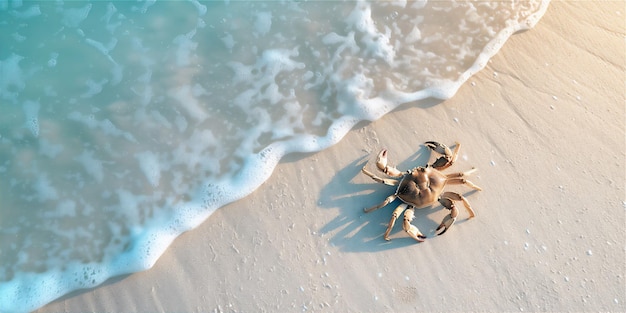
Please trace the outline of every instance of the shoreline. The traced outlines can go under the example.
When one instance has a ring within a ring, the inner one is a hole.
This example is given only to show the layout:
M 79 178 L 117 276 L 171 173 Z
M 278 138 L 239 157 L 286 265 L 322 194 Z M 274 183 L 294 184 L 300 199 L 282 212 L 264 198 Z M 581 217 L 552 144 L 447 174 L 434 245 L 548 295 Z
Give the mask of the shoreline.
M 540 22 L 529 31 L 513 35 L 483 70 L 469 79 L 451 100 L 438 101 L 431 99 L 404 105 L 374 123 L 360 123 L 337 144 L 319 153 L 290 155 L 280 162 L 269 179 L 251 195 L 217 210 L 199 227 L 180 236 L 150 270 L 110 280 L 99 287 L 70 294 L 41 308 L 38 312 L 117 311 L 359 311 L 519 311 L 617 311 L 626 303 L 625 292 L 624 169 L 624 21 L 623 2 L 609 2 L 601 9 L 591 2 L 573 3 L 553 2 Z M 451 146 L 458 140 L 462 145 L 459 159 L 448 172 L 463 171 L 475 166 L 480 170 L 471 179 L 485 191 L 467 193 L 469 188 L 449 187 L 464 193 L 477 214 L 471 221 L 462 209 L 456 225 L 443 236 L 434 237 L 434 230 L 446 213 L 439 207 L 417 210 L 414 223 L 430 238 L 418 245 L 396 224 L 389 243 L 381 239 L 394 204 L 366 215 L 361 209 L 382 201 L 392 188 L 377 184 L 358 172 L 383 147 L 389 149 L 390 161 L 403 170 L 427 161 L 429 155 L 421 143 L 433 139 Z

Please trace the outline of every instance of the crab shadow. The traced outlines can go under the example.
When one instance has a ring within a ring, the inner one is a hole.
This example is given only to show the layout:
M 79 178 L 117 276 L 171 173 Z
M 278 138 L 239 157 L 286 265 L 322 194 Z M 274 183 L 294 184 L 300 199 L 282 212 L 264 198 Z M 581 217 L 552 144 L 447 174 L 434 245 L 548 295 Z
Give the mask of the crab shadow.
M 391 217 L 392 211 L 402 202 L 398 199 L 384 207 L 366 214 L 363 209 L 380 203 L 388 196 L 394 193 L 396 187 L 376 183 L 360 171 L 366 165 L 375 168 L 374 162 L 376 156 L 368 154 L 358 158 L 336 173 L 332 179 L 320 192 L 319 202 L 321 207 L 329 209 L 339 209 L 339 215 L 321 228 L 319 233 L 326 234 L 331 234 L 330 243 L 347 252 L 362 252 L 381 251 L 400 248 L 417 244 L 415 240 L 409 237 L 402 229 L 402 215 L 397 221 L 390 234 L 392 241 L 384 241 L 383 236 Z M 433 220 L 430 216 L 440 211 L 446 211 L 438 216 L 443 217 L 447 212 L 440 204 L 436 203 L 429 207 L 415 210 L 415 218 L 411 223 L 417 227 L 428 237 L 427 241 L 436 237 L 435 230 L 442 220 Z M 406 170 L 418 166 L 427 164 L 430 157 L 430 150 L 422 145 L 418 151 L 396 166 L 401 170 Z M 461 219 L 454 224 L 462 224 L 466 219 Z M 474 193 L 471 191 L 466 194 Z

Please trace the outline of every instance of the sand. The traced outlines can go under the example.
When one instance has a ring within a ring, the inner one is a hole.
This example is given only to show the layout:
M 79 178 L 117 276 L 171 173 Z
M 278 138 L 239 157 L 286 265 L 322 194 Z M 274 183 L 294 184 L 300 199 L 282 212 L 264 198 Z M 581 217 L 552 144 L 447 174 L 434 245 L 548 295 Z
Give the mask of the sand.
M 202 226 L 179 237 L 151 270 L 111 280 L 97 288 L 76 292 L 44 307 L 37 312 L 289 312 L 312 311 L 355 312 L 474 311 L 626 311 L 625 154 L 625 4 L 621 2 L 553 2 L 541 22 L 532 30 L 513 36 L 483 71 L 471 78 L 451 100 L 442 101 L 431 100 L 407 104 L 374 123 L 361 123 L 336 146 L 315 154 L 288 156 L 276 169 L 272 177 L 253 194 L 218 210 Z M 388 148 L 391 161 L 403 170 L 427 162 L 430 155 L 421 143 L 433 139 L 453 146 L 456 140 L 462 144 L 460 158 L 447 172 L 463 171 L 475 166 L 480 170 L 470 179 L 485 190 L 476 193 L 461 185 L 448 188 L 464 193 L 477 213 L 470 221 L 462 209 L 459 220 L 444 236 L 435 236 L 434 230 L 447 212 L 439 206 L 418 210 L 414 222 L 429 238 L 419 245 L 407 236 L 398 222 L 388 243 L 381 238 L 395 204 L 365 215 L 361 209 L 379 203 L 395 189 L 375 183 L 359 171 L 382 147 Z

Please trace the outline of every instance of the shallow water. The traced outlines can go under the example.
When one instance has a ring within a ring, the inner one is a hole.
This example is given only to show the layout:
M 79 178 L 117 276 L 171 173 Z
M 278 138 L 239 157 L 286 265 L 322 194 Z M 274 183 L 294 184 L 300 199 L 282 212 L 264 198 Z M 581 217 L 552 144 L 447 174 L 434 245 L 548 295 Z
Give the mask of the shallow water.
M 459 3 L 435 1 L 398 2 L 276 2 L 133 1 L 117 2 L 91 1 L 52 1 L 30 2 L 0 0 L 0 225 L 0 311 L 31 311 L 70 291 L 98 285 L 109 277 L 150 268 L 177 235 L 198 225 L 217 208 L 249 194 L 267 179 L 283 154 L 321 150 L 337 142 L 359 121 L 378 119 L 398 105 L 430 97 L 448 98 L 489 60 L 515 31 L 532 27 L 546 11 L 548 1 Z

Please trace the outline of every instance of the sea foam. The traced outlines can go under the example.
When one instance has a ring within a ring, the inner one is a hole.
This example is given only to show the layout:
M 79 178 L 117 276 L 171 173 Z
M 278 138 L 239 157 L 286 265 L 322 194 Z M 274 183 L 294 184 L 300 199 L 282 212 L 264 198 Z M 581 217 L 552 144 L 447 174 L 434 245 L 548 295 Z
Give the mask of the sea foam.
M 269 177 L 281 158 L 288 153 L 318 151 L 337 143 L 357 122 L 376 120 L 400 105 L 429 97 L 449 99 L 467 79 L 480 70 L 514 32 L 534 26 L 547 9 L 548 1 L 510 2 L 386 1 L 329 2 L 269 1 L 232 2 L 178 1 L 69 1 L 29 2 L 0 0 L 0 211 L 0 312 L 21 312 L 33 310 L 73 290 L 97 286 L 109 277 L 149 269 L 178 235 L 199 225 L 219 207 L 250 194 Z

